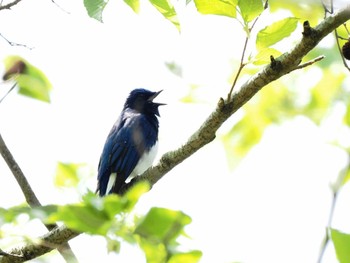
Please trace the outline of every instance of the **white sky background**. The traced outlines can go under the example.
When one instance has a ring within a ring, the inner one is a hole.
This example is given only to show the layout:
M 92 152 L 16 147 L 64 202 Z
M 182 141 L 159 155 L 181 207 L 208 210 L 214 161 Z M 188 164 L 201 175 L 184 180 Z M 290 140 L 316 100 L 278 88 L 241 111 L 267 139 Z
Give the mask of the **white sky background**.
M 43 204 L 74 202 L 78 201 L 78 195 L 64 189 L 58 190 L 53 185 L 56 161 L 87 162 L 96 169 L 104 141 L 130 90 L 140 86 L 155 90 L 165 89 L 157 100 L 169 104 L 161 109 L 159 155 L 180 145 L 198 127 L 213 108 L 218 98 L 226 94 L 229 86 L 228 79 L 237 66 L 231 59 L 237 58 L 243 43 L 238 23 L 227 18 L 197 15 L 193 8 L 187 8 L 181 12 L 182 34 L 178 33 L 174 26 L 164 19 L 148 4 L 142 4 L 140 15 L 135 15 L 123 2 L 111 1 L 104 15 L 104 25 L 87 17 L 81 1 L 59 1 L 58 3 L 71 14 L 66 14 L 49 1 L 22 1 L 10 11 L 2 11 L 0 17 L 1 33 L 12 41 L 32 46 L 32 50 L 21 47 L 12 47 L 0 39 L 0 60 L 10 54 L 18 54 L 43 70 L 53 84 L 52 103 L 47 105 L 12 93 L 0 106 L 0 131 Z M 233 172 L 228 171 L 223 147 L 218 140 L 205 147 L 165 176 L 153 189 L 140 200 L 137 209 L 144 214 L 152 205 L 181 210 L 190 215 L 194 221 L 186 230 L 193 240 L 184 240 L 184 246 L 204 251 L 202 262 L 316 262 L 331 203 L 330 182 L 346 160 L 346 155 L 325 141 L 338 130 L 328 130 L 332 135 L 323 133 L 307 119 L 299 117 L 280 126 L 268 128 L 261 143 L 255 147 Z M 107 254 L 103 239 L 81 236 L 70 242 L 81 262 L 91 262 L 93 258 L 103 262 L 141 262 L 145 259 L 139 249 L 124 245 L 120 255 Z M 19 188 L 1 159 L 0 206 L 5 207 L 19 204 L 24 201 Z M 350 233 L 349 215 L 341 213 L 350 202 L 349 190 L 347 186 L 341 193 L 335 213 L 334 227 Z M 198 94 L 200 102 L 196 104 L 182 104 L 179 100 L 187 94 L 190 83 L 203 85 Z M 184 76 L 181 80 L 166 69 L 163 61 L 177 61 L 183 68 Z M 325 262 L 336 262 L 333 253 L 328 249 Z M 95 173 L 85 187 L 95 190 Z M 26 229 L 26 233 L 38 236 L 38 229 Z M 61 262 L 60 256 L 56 256 L 49 262 Z

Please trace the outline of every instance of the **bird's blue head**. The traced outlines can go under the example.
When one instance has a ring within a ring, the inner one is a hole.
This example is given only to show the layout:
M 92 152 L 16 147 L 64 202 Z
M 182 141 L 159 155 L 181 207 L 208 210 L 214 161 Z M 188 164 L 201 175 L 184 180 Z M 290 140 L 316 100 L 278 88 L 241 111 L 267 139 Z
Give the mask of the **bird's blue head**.
M 137 111 L 138 112 L 145 114 L 154 114 L 158 116 L 160 116 L 159 112 L 158 107 L 166 104 L 153 102 L 153 99 L 157 97 L 162 91 L 154 92 L 144 89 L 140 88 L 138 89 L 134 89 L 129 95 L 124 105 L 124 109 L 125 109 L 129 108 Z

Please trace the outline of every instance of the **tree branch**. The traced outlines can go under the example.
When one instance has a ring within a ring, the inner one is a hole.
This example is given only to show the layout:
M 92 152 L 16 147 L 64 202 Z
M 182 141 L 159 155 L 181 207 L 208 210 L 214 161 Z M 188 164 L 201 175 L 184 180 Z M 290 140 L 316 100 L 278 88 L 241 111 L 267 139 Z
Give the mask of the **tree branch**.
M 152 186 L 174 167 L 189 157 L 198 150 L 215 139 L 216 132 L 226 120 L 240 108 L 258 92 L 262 88 L 273 81 L 299 68 L 299 65 L 303 57 L 317 45 L 323 38 L 345 22 L 350 19 L 350 5 L 336 13 L 326 18 L 315 28 L 311 28 L 308 23 L 304 23 L 304 28 L 303 37 L 291 51 L 285 53 L 276 59 L 272 58 L 271 63 L 253 76 L 243 85 L 240 90 L 225 100 L 221 98 L 218 102 L 216 109 L 209 115 L 207 119 L 201 126 L 188 140 L 185 144 L 176 150 L 165 153 L 161 158 L 158 164 L 150 168 L 142 175 L 132 181 L 145 180 Z M 23 247 L 12 250 L 9 254 L 22 255 L 21 261 L 17 257 L 11 261 L 6 256 L 0 262 L 24 262 L 24 256 L 29 254 L 30 258 L 34 258 L 54 249 L 53 246 L 48 247 L 41 244 L 31 244 Z M 68 241 L 80 234 L 63 226 L 53 230 L 41 238 L 45 242 L 58 245 Z
M 69 240 L 79 235 L 79 233 L 70 229 L 66 228 L 65 226 L 61 226 L 54 229 L 50 232 L 38 238 L 41 242 L 24 245 L 26 246 L 13 249 L 8 255 L 3 257 L 0 261 L 2 263 L 15 263 L 24 262 L 45 254 L 56 248 L 63 248 L 62 244 L 64 244 Z
M 0 5 L 0 10 L 8 9 L 12 9 L 10 8 L 16 5 L 23 0 L 16 0 L 14 1 L 9 3 L 5 5 Z
M 34 207 L 40 207 L 41 205 L 40 201 L 39 201 L 30 185 L 21 169 L 15 160 L 13 156 L 9 150 L 0 133 L 0 153 L 3 158 L 7 164 L 18 183 L 22 191 L 29 206 Z M 59 250 L 61 254 L 66 260 L 70 262 L 77 261 L 75 256 L 68 243 L 65 242 Z M 49 231 L 54 229 L 58 226 L 54 224 L 53 225 L 45 225 Z M 11 254 L 17 254 L 15 253 L 8 253 Z
M 24 195 L 27 202 L 30 206 L 35 207 L 41 206 L 41 204 L 35 194 L 28 182 L 25 176 L 9 150 L 6 145 L 1 135 L 0 136 L 0 153 L 7 164 L 18 183 Z
M 186 159 L 205 145 L 211 142 L 215 137 L 216 132 L 226 120 L 240 108 L 258 92 L 262 88 L 273 81 L 295 70 L 300 68 L 299 64 L 304 56 L 310 51 L 326 36 L 338 27 L 350 19 L 350 5 L 346 5 L 348 6 L 337 13 L 326 18 L 316 28 L 311 28 L 307 22 L 304 23 L 304 30 L 302 38 L 291 51 L 283 54 L 260 71 L 251 77 L 246 83 L 242 85 L 239 91 L 234 94 L 229 98 L 225 100 L 221 98 L 218 103 L 216 108 L 197 131 L 191 136 L 185 144 L 178 149 L 165 153 L 161 158 L 157 165 L 148 169 L 142 176 L 134 178 L 136 180 L 146 180 L 152 186 L 174 167 Z

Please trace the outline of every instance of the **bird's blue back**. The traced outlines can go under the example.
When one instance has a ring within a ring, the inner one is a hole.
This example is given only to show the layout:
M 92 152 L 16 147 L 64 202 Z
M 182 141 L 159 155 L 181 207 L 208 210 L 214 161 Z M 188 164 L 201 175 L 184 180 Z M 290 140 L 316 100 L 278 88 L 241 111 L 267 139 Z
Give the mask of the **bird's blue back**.
M 116 123 L 115 123 L 110 132 L 105 143 L 100 159 L 98 173 L 98 188 L 97 190 L 101 196 L 107 194 L 107 188 L 111 173 L 117 173 L 117 178 L 113 188 L 110 192 L 118 192 L 135 168 L 143 154 L 147 153 L 156 143 L 158 139 L 158 120 L 155 114 L 145 113 L 141 113 L 133 109 L 126 107 L 122 112 Z

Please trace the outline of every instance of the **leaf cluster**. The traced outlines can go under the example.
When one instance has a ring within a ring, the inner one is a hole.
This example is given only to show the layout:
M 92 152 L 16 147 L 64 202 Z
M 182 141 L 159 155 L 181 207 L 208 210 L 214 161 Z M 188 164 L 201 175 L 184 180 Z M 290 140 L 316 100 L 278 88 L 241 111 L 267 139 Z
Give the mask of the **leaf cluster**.
M 48 224 L 60 222 L 64 223 L 68 227 L 76 231 L 106 237 L 109 252 L 119 252 L 121 242 L 137 243 L 144 252 L 148 262 L 198 262 L 202 254 L 199 250 L 187 251 L 183 251 L 179 249 L 177 240 L 180 236 L 184 236 L 184 227 L 191 222 L 191 218 L 187 215 L 180 211 L 176 211 L 164 208 L 154 207 L 149 210 L 144 216 L 135 216 L 131 220 L 131 212 L 142 194 L 148 191 L 150 186 L 145 182 L 138 183 L 123 196 L 113 195 L 109 195 L 101 198 L 93 193 L 89 192 L 83 196 L 81 203 L 61 205 L 48 205 L 40 207 L 32 208 L 26 205 L 12 207 L 8 209 L 0 208 L 0 225 L 2 225 L 14 222 L 24 214 L 30 219 L 39 219 Z
M 13 81 L 18 87 L 18 93 L 25 96 L 42 101 L 46 102 L 50 102 L 50 94 L 52 86 L 48 79 L 42 71 L 21 57 L 17 56 L 9 56 L 4 60 L 5 69 L 5 73 L 3 79 L 7 81 Z

